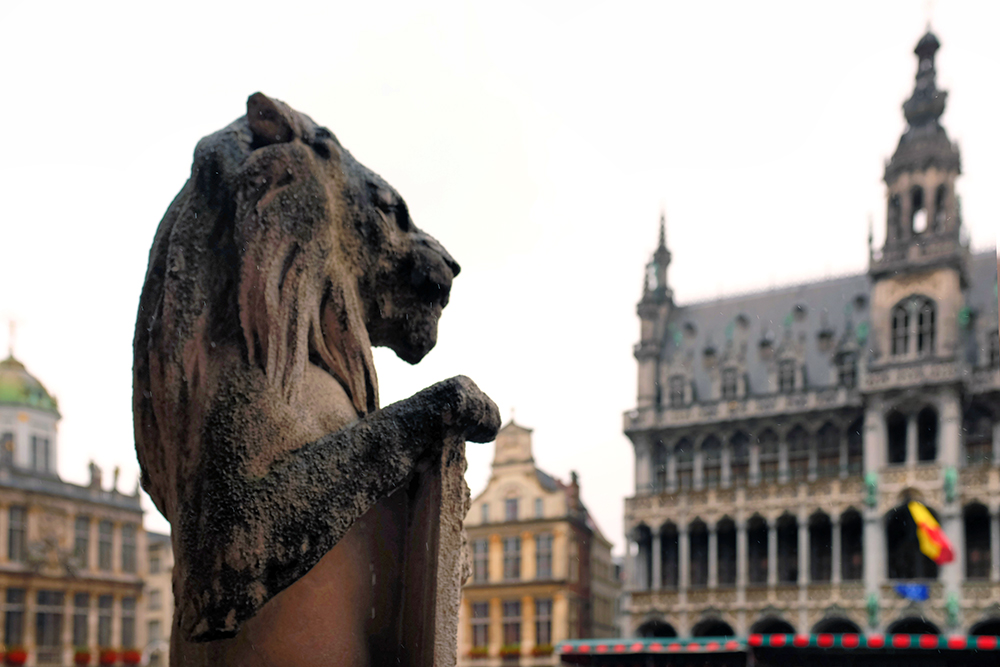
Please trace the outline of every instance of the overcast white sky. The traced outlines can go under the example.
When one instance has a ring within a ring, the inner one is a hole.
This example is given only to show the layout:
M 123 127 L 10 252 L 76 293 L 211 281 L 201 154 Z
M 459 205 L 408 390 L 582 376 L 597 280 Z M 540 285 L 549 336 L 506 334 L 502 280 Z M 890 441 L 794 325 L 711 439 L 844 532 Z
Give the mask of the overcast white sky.
M 88 459 L 123 470 L 121 489 L 131 491 L 137 474 L 130 403 L 133 321 L 153 233 L 166 207 L 187 178 L 196 140 L 244 114 L 247 95 L 259 90 L 285 101 L 329 127 L 358 159 L 385 177 L 405 197 L 416 223 L 439 239 L 464 266 L 441 324 L 438 348 L 414 368 L 381 351 L 376 355 L 383 405 L 458 372 L 471 376 L 498 403 L 505 420 L 515 406 L 518 423 L 534 428 L 535 459 L 541 468 L 564 479 L 578 469 L 585 501 L 621 553 L 623 498 L 633 492 L 632 449 L 621 431 L 621 414 L 635 405 L 636 303 L 663 206 L 674 260 L 668 276 L 679 302 L 865 269 L 868 216 L 874 218 L 877 242 L 884 224 L 882 169 L 904 127 L 900 105 L 911 92 L 916 63 L 912 50 L 930 17 L 943 46 L 938 57 L 938 83 L 951 91 L 944 123 L 962 149 L 964 175 L 959 184 L 967 230 L 978 249 L 995 245 L 1000 175 L 1000 52 L 996 49 L 1000 2 L 927 2 L 427 3 L 8 2 L 0 4 L 3 151 L 0 160 L 0 318 L 17 320 L 16 353 L 61 401 L 60 475 L 85 483 Z M 492 445 L 469 445 L 469 483 L 476 494 L 488 480 Z M 147 526 L 163 531 L 167 525 L 148 501 Z

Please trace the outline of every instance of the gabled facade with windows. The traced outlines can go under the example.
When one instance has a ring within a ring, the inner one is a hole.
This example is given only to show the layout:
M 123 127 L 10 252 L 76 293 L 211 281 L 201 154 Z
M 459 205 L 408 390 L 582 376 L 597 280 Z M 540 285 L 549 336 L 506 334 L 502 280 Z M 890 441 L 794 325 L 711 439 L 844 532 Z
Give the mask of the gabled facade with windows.
M 624 415 L 625 432 L 635 448 L 635 496 L 626 500 L 626 633 L 649 636 L 712 636 L 778 632 L 947 632 L 1000 633 L 1000 341 L 998 337 L 997 252 L 971 253 L 961 233 L 961 212 L 954 185 L 960 173 L 960 154 L 939 121 L 947 95 L 935 85 L 936 36 L 928 32 L 916 46 L 918 69 L 914 91 L 903 107 L 908 126 L 886 168 L 887 226 L 883 248 L 871 248 L 867 273 L 695 304 L 675 304 L 665 276 L 670 259 L 662 217 L 659 243 L 648 269 L 639 315 L 637 408 Z M 919 553 L 907 501 L 920 500 L 936 516 L 956 549 L 956 562 L 939 567 Z M 903 582 L 928 585 L 928 601 L 905 601 L 892 587 Z
M 138 492 L 128 495 L 117 492 L 117 471 L 112 489 L 103 488 L 100 469 L 91 463 L 91 484 L 82 486 L 60 480 L 56 469 L 58 403 L 12 354 L 0 363 L 0 574 L 0 605 L 2 609 L 2 641 L 8 651 L 21 649 L 27 652 L 27 665 L 73 665 L 77 650 L 91 654 L 89 663 L 97 665 L 100 651 L 115 653 L 115 665 L 140 655 L 147 642 L 143 622 L 143 578 L 146 573 L 146 541 Z
M 605 539 L 581 500 L 578 478 L 574 472 L 568 485 L 534 467 L 530 430 L 511 421 L 502 428 L 497 436 L 491 477 L 485 490 L 474 499 L 465 523 L 472 557 L 472 575 L 464 587 L 460 615 L 459 637 L 460 665 L 558 665 L 554 644 L 569 639 L 616 636 L 615 611 L 621 588 L 611 556 L 611 543 Z

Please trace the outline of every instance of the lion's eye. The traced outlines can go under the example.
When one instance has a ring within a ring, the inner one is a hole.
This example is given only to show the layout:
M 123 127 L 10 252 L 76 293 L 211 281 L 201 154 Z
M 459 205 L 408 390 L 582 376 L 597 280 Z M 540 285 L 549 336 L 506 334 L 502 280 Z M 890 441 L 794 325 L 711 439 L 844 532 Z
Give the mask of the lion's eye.
M 411 223 L 406 205 L 401 199 L 394 208 L 396 222 L 400 229 L 405 232 L 410 232 Z

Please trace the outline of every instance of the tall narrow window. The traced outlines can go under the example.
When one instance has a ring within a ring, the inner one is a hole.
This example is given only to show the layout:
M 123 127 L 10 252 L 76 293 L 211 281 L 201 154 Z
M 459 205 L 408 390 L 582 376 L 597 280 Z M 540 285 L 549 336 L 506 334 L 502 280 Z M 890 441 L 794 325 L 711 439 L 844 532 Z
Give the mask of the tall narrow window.
M 826 423 L 819 431 L 817 435 L 817 476 L 837 476 L 840 472 L 840 442 L 841 438 L 839 430 L 830 423 Z
M 674 452 L 676 467 L 677 482 L 680 490 L 688 490 L 692 488 L 694 460 L 694 453 L 693 444 L 686 438 L 684 438 L 675 445 Z
M 934 353 L 935 341 L 935 309 L 933 303 L 928 300 L 924 300 L 918 305 L 917 316 L 917 353 L 920 355 L 928 355 Z
M 779 518 L 777 523 L 778 555 L 778 581 L 784 583 L 795 583 L 798 578 L 798 526 L 797 519 L 788 513 Z
M 717 558 L 718 576 L 717 581 L 720 586 L 731 586 L 735 584 L 737 572 L 736 545 L 737 537 L 735 523 L 727 517 L 719 521 L 717 525 Z
M 967 506 L 964 510 L 964 526 L 966 561 L 966 575 L 968 579 L 989 579 L 991 563 L 991 529 L 988 509 L 983 505 L 978 503 Z
M 8 556 L 9 560 L 17 562 L 24 562 L 26 559 L 26 508 L 18 506 L 11 506 L 9 510 L 8 551 Z
M 519 646 L 521 641 L 521 605 L 520 601 L 503 601 L 502 606 L 503 644 L 507 646 Z
M 938 426 L 938 419 L 936 411 L 931 407 L 927 406 L 918 413 L 917 421 L 918 435 L 918 461 L 932 461 L 936 460 L 937 450 Z
M 553 536 L 550 534 L 540 534 L 535 537 L 536 555 L 536 578 L 541 580 L 550 579 L 552 575 L 552 552 Z
M 88 618 L 90 602 L 90 595 L 87 593 L 76 593 L 73 597 L 73 646 L 85 646 L 89 645 L 89 637 Z
M 473 646 L 477 648 L 487 648 L 489 641 L 489 602 L 472 603 L 472 632 Z
M 157 611 L 162 608 L 162 591 L 158 589 L 153 589 L 149 591 L 148 602 L 148 610 Z
M 40 472 L 50 472 L 50 442 L 48 438 L 33 435 L 30 440 L 31 446 L 31 466 L 33 470 Z
M 109 521 L 101 521 L 99 524 L 99 559 L 98 566 L 100 570 L 109 571 L 112 569 L 112 546 L 113 524 Z
M 39 590 L 37 594 L 35 637 L 37 648 L 37 663 L 42 664 L 61 664 L 63 615 L 65 593 L 61 591 L 55 591 Z
M 98 599 L 98 645 L 101 647 L 112 647 L 112 630 L 113 598 L 111 595 L 101 595 Z
M 779 466 L 779 443 L 776 435 L 772 430 L 767 430 L 759 436 L 759 465 L 761 482 L 767 483 L 776 481 L 778 476 Z
M 801 426 L 797 426 L 787 435 L 788 455 L 788 466 L 789 478 L 794 481 L 803 481 L 807 479 L 809 471 L 809 435 Z
M 888 440 L 888 463 L 893 464 L 900 464 L 906 462 L 906 446 L 907 420 L 905 416 L 898 412 L 894 411 L 888 414 L 886 418 L 886 424 Z
M 848 472 L 851 474 L 856 474 L 861 472 L 863 468 L 863 419 L 858 418 L 848 429 L 847 438 L 847 459 Z
M 702 444 L 702 457 L 703 479 L 706 488 L 715 488 L 719 486 L 721 475 L 721 444 L 718 439 L 713 436 L 709 436 Z
M 925 205 L 923 189 L 916 185 L 911 191 L 911 231 L 916 234 L 923 233 L 927 228 L 927 213 Z
M 737 398 L 738 394 L 738 376 L 737 369 L 733 368 L 727 368 L 723 370 L 721 379 L 722 389 L 722 398 L 725 400 L 733 400 Z
M 678 375 L 670 377 L 669 384 L 669 395 L 670 407 L 675 408 L 679 408 L 685 406 L 685 380 L 684 376 Z
M 677 588 L 679 580 L 679 534 L 675 524 L 668 522 L 661 529 L 661 568 L 662 586 L 669 588 Z
M 481 522 L 484 524 L 489 523 L 489 507 L 488 503 L 482 503 L 481 508 Z
M 75 518 L 74 527 L 74 556 L 82 569 L 87 569 L 89 565 L 89 548 L 90 526 L 90 517 L 86 516 L 79 516 Z
M 708 570 L 708 538 L 707 525 L 699 519 L 695 519 L 689 526 L 690 554 L 690 586 L 695 587 L 703 587 L 707 586 Z
M 860 513 L 853 508 L 841 514 L 841 557 L 842 579 L 846 581 L 852 581 L 861 580 L 863 576 L 862 519 Z
M 811 582 L 826 582 L 831 580 L 832 572 L 832 526 L 829 516 L 821 512 L 817 512 L 810 517 L 809 524 L 809 573 Z
M 749 447 L 749 438 L 744 432 L 737 432 L 730 440 L 731 451 L 730 464 L 731 473 L 730 477 L 732 485 L 746 485 L 749 475 L 749 460 L 750 456 Z
M 779 363 L 778 373 L 779 393 L 792 393 L 795 389 L 795 364 L 794 360 L 784 360 Z
M 545 599 L 536 599 L 535 604 L 535 613 L 536 645 L 548 646 L 552 646 L 552 598 Z
M 544 506 L 542 498 L 535 498 L 535 518 L 543 518 L 544 514 Z
M 969 466 L 982 465 L 988 465 L 992 460 L 993 439 L 992 435 L 993 425 L 990 413 L 983 407 L 975 405 L 965 415 L 963 427 L 965 450 L 965 464 Z
M 162 640 L 162 626 L 160 620 L 151 620 L 148 624 L 148 639 L 150 643 L 156 642 Z
M 837 355 L 838 384 L 848 389 L 854 389 L 857 381 L 857 366 L 855 353 L 851 352 L 847 352 Z
M 4 641 L 7 646 L 22 645 L 24 641 L 24 634 L 25 606 L 26 594 L 25 589 L 15 588 L 8 588 L 6 594 L 4 636 Z
M 132 597 L 123 597 L 121 601 L 121 645 L 126 648 L 136 648 L 136 598 Z
M 518 498 L 509 498 L 505 500 L 505 521 L 518 521 Z
M 504 580 L 509 581 L 515 581 L 521 578 L 521 537 L 505 537 L 503 540 L 503 550 Z
M 126 524 L 122 526 L 122 571 L 129 573 L 134 573 L 137 571 L 136 546 L 136 526 L 133 524 Z
M 768 573 L 768 546 L 769 532 L 766 520 L 756 514 L 748 522 L 747 527 L 748 549 L 748 575 L 749 583 L 759 585 L 767 583 Z
M 487 539 L 476 540 L 473 544 L 473 580 L 478 583 L 483 583 L 489 581 L 489 543 Z

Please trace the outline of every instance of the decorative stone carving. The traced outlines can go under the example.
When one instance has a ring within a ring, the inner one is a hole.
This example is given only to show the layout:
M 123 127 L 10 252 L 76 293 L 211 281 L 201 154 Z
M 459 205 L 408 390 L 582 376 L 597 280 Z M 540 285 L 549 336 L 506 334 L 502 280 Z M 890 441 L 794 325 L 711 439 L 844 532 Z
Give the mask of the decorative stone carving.
M 154 238 L 136 326 L 134 377 L 135 437 L 144 486 L 173 528 L 176 603 L 171 661 L 176 665 L 454 664 L 460 586 L 468 568 L 462 523 L 469 501 L 464 479 L 464 441 L 492 441 L 501 423 L 496 406 L 467 378 L 456 376 L 380 410 L 371 346 L 387 346 L 408 363 L 419 362 L 436 343 L 437 324 L 459 266 L 437 241 L 414 226 L 403 199 L 382 179 L 352 158 L 330 131 L 282 103 L 258 93 L 248 99 L 246 116 L 198 143 L 190 178 L 167 211 Z

